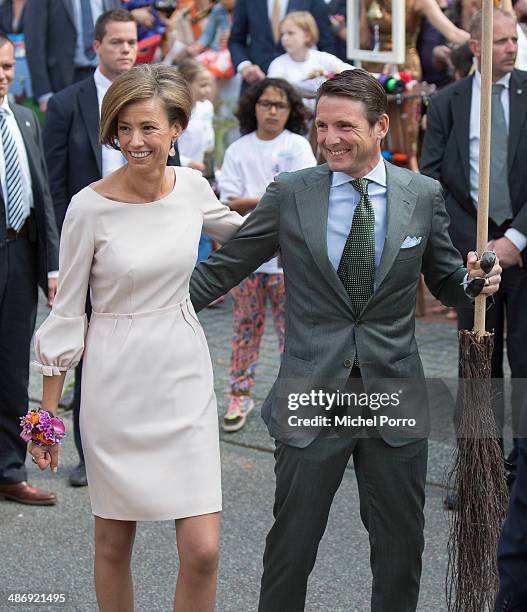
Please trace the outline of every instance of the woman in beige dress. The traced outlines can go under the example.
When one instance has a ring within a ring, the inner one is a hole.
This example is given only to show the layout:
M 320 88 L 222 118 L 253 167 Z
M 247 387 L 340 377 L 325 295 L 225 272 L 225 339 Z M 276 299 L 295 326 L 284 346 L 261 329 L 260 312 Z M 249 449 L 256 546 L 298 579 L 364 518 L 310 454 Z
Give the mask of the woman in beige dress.
M 196 260 L 201 230 L 223 243 L 241 226 L 242 217 L 217 201 L 206 180 L 195 169 L 166 167 L 168 153 L 174 154 L 174 143 L 188 123 L 192 102 L 188 86 L 174 68 L 161 65 L 141 65 L 116 78 L 104 99 L 101 117 L 101 143 L 120 149 L 128 163 L 107 177 L 83 189 L 71 201 L 63 227 L 60 254 L 59 287 L 53 310 L 35 335 L 37 366 L 44 376 L 42 408 L 55 414 L 66 371 L 83 358 L 81 428 L 92 509 L 95 519 L 95 585 L 100 611 L 133 611 L 133 591 L 130 563 L 137 520 L 175 520 L 180 567 L 174 602 L 174 611 L 211 611 L 214 607 L 217 568 L 221 490 L 218 426 L 211 363 L 205 336 L 188 296 L 189 279 Z M 58 446 L 42 448 L 31 443 L 29 449 L 41 469 L 58 466 Z M 83 308 L 89 286 L 93 313 L 88 327 Z

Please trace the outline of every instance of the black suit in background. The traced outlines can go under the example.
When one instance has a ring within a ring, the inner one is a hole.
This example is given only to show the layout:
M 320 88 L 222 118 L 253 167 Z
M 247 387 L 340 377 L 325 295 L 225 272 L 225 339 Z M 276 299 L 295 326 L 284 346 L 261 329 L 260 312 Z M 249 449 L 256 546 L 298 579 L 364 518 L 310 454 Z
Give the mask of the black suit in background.
M 30 344 L 35 324 L 38 296 L 38 284 L 47 294 L 48 272 L 58 270 L 58 240 L 39 125 L 35 114 L 27 108 L 12 104 L 11 108 L 22 135 L 27 153 L 32 184 L 33 209 L 26 223 L 28 237 L 7 240 L 5 203 L 0 189 L 0 417 L 0 484 L 15 484 L 27 480 L 25 461 L 27 445 L 20 437 L 19 417 L 27 412 L 28 402 L 29 362 Z
M 60 233 L 69 202 L 72 197 L 88 185 L 101 179 L 103 171 L 102 164 L 102 148 L 99 142 L 99 132 L 100 122 L 97 90 L 93 76 L 64 89 L 49 100 L 43 132 L 43 136 L 51 195 L 54 207 L 57 226 Z M 80 459 L 84 460 L 78 423 L 80 406 L 82 360 L 76 368 L 74 394 L 74 430 L 75 442 Z M 168 165 L 179 165 L 179 155 L 176 146 L 176 156 L 169 158 Z M 86 313 L 90 316 L 91 308 L 88 295 Z
M 0 4 L 0 31 L 7 33 L 19 33 L 24 31 L 24 15 L 25 7 L 23 8 L 16 28 L 14 28 L 13 17 L 13 0 L 6 0 Z
M 503 527 L 498 547 L 498 565 L 500 581 L 500 587 L 495 606 L 495 612 L 525 612 L 527 606 L 527 461 L 527 401 L 523 408 L 521 428 L 521 437 L 518 442 L 518 453 L 516 478 L 512 487 L 508 515 Z
M 463 255 L 476 247 L 476 223 L 477 213 L 470 196 L 469 145 L 470 116 L 472 93 L 472 77 L 468 77 L 442 90 L 433 97 L 427 113 L 427 126 L 421 160 L 421 172 L 440 181 L 445 191 L 446 208 L 450 216 L 449 232 L 453 243 Z M 527 354 L 525 347 L 527 336 L 527 269 L 514 266 L 503 270 L 500 290 L 495 296 L 495 305 L 488 310 L 486 320 L 487 329 L 495 332 L 492 362 L 492 377 L 503 380 L 504 331 L 506 326 L 507 354 L 512 376 L 512 397 L 513 430 L 515 438 L 519 429 L 519 416 L 525 390 L 520 387 L 521 379 L 527 379 Z M 527 72 L 514 70 L 511 75 L 509 91 L 510 113 L 508 148 L 508 179 L 514 219 L 498 227 L 490 218 L 489 223 L 489 239 L 501 238 L 509 227 L 514 228 L 527 237 Z M 458 329 L 473 329 L 473 309 L 458 309 Z M 495 387 L 502 394 L 495 399 L 494 408 L 498 421 L 502 426 L 504 416 L 503 385 L 500 380 Z M 527 249 L 522 254 L 524 265 L 527 265 Z
M 74 15 L 74 0 L 28 0 L 25 12 L 26 51 L 34 95 L 37 99 L 46 94 L 60 91 L 75 81 L 75 53 L 77 37 Z M 121 9 L 121 0 L 102 0 L 102 11 Z M 95 21 L 100 15 L 93 15 Z

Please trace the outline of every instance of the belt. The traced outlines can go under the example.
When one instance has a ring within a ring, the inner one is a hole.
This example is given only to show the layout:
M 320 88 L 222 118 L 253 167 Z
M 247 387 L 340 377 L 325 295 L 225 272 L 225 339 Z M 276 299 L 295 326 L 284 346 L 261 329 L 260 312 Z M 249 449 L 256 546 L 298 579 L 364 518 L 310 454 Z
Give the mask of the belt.
M 28 226 L 27 222 L 25 222 L 18 232 L 11 228 L 6 229 L 6 237 L 7 241 L 13 241 L 19 239 L 28 239 L 29 235 Z

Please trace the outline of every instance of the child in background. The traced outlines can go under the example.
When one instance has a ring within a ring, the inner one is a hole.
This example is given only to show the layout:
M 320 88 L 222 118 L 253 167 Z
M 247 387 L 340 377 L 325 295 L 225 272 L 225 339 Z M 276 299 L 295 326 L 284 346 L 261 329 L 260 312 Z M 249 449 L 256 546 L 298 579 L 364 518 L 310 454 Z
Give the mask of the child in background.
M 247 215 L 255 208 L 270 182 L 280 173 L 293 171 L 317 165 L 308 141 L 299 134 L 305 133 L 307 113 L 301 99 L 290 84 L 284 80 L 267 78 L 251 86 L 241 97 L 237 113 L 242 137 L 230 145 L 226 152 L 218 182 L 221 201 L 243 215 Z M 223 422 L 223 429 L 228 432 L 236 431 L 243 427 L 255 404 L 249 395 L 254 383 L 261 339 L 265 325 L 267 297 L 270 302 L 281 354 L 284 349 L 284 330 L 285 324 L 283 271 L 276 256 L 248 276 L 231 292 L 234 300 L 229 406 Z
M 323 81 L 333 75 L 354 67 L 344 62 L 334 55 L 313 48 L 319 41 L 319 31 L 314 17 L 308 11 L 295 11 L 287 14 L 280 24 L 281 43 L 286 52 L 272 61 L 267 72 L 268 77 L 284 78 L 301 90 L 313 94 Z
M 213 126 L 214 108 L 210 99 L 213 90 L 214 78 L 205 67 L 194 59 L 186 59 L 178 64 L 177 68 L 190 86 L 193 99 L 193 106 L 188 126 L 181 135 L 178 141 L 179 152 L 182 166 L 187 166 L 201 171 L 205 169 L 204 160 L 206 152 L 214 149 L 214 131 Z
M 200 37 L 189 49 L 192 54 L 196 55 L 209 48 L 215 51 L 219 51 L 227 46 L 230 31 L 232 23 L 232 14 L 236 0 L 220 0 L 213 8 L 209 16 L 205 27 Z
M 189 84 L 193 99 L 192 111 L 188 125 L 179 138 L 178 143 L 181 165 L 189 167 L 203 172 L 205 168 L 205 153 L 213 151 L 215 142 L 213 125 L 214 113 L 214 108 L 210 98 L 213 87 L 213 77 L 205 67 L 194 59 L 186 59 L 179 63 L 178 70 Z M 212 241 L 206 234 L 202 233 L 200 239 L 198 250 L 198 262 L 207 259 L 212 249 Z

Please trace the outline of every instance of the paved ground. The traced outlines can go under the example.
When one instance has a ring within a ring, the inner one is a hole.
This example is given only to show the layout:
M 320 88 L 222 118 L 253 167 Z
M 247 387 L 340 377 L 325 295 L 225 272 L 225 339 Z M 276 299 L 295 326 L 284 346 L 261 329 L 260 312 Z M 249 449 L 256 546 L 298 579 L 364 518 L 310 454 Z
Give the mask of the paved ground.
M 60 610 L 88 612 L 97 610 L 91 579 L 92 547 L 92 521 L 87 490 L 68 488 L 65 475 L 77 462 L 71 435 L 64 443 L 61 468 L 58 475 L 42 474 L 30 463 L 31 483 L 57 492 L 60 502 L 56 508 L 25 507 L 5 502 L 0 504 L 0 593 L 0 610 L 36 610 L 36 606 L 9 607 L 5 599 L 10 591 L 66 593 L 67 604 L 39 608 L 55 612 Z M 250 612 L 256 610 L 264 538 L 272 520 L 273 480 L 272 441 L 256 411 L 242 432 L 222 436 L 224 511 L 222 516 L 221 557 L 217 610 L 221 612 Z M 441 508 L 446 471 L 452 452 L 451 402 L 448 396 L 454 393 L 457 368 L 457 345 L 455 324 L 417 321 L 417 337 L 427 376 L 445 381 L 433 387 L 433 426 L 430 444 L 426 515 L 426 543 L 419 611 L 439 612 L 444 611 L 444 584 L 446 567 L 447 515 Z M 327 532 L 322 542 L 317 563 L 310 581 L 307 608 L 308 612 L 366 612 L 369 608 L 370 577 L 367 536 L 359 520 L 357 489 L 351 465 L 334 502 Z M 138 611 L 170 611 L 177 569 L 174 528 L 171 523 L 139 523 L 134 556 L 135 593 Z M 209 342 L 214 366 L 220 418 L 225 411 L 230 343 L 230 305 L 226 304 L 200 314 Z M 254 397 L 259 406 L 276 375 L 278 364 L 276 342 L 270 326 L 264 337 Z M 39 378 L 32 375 L 31 396 L 39 397 Z M 38 316 L 43 317 L 46 311 L 43 306 Z M 70 426 L 72 417 L 65 415 Z

